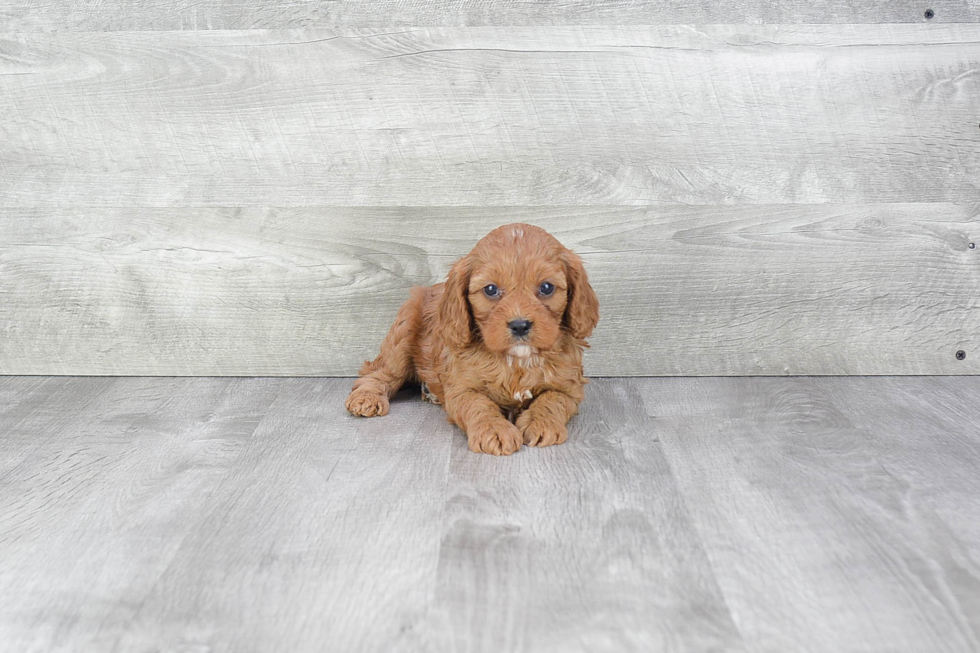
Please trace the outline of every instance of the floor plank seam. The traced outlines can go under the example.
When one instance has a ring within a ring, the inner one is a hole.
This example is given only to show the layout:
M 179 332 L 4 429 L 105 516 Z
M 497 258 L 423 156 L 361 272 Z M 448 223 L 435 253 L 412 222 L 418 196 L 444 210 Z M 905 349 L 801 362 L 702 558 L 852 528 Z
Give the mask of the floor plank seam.
M 738 634 L 744 650 L 748 653 L 753 650 L 749 645 L 750 640 L 746 638 L 743 625 L 732 607 L 729 597 L 721 583 L 716 563 L 710 551 L 705 537 L 699 524 L 695 519 L 687 497 L 679 483 L 674 464 L 667 445 L 669 434 L 658 432 L 656 444 L 662 452 L 666 463 L 668 472 L 682 504 L 683 516 L 690 525 L 697 537 L 702 552 L 711 572 L 715 587 L 728 613 L 730 621 Z M 657 416 L 648 412 L 649 418 L 655 429 L 657 423 Z M 644 398 L 642 405 L 646 411 L 646 402 Z

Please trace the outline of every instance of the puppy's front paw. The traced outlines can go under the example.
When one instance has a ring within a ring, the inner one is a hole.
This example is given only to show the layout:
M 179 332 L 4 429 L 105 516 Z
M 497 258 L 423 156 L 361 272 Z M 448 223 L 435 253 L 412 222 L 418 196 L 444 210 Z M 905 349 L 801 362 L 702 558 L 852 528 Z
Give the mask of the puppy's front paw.
M 350 413 L 363 417 L 382 416 L 386 415 L 389 410 L 389 401 L 387 396 L 383 393 L 368 387 L 361 387 L 352 391 L 345 402 L 345 406 Z
M 467 432 L 468 443 L 470 450 L 476 453 L 481 452 L 496 455 L 509 455 L 517 451 L 521 446 L 521 436 L 516 426 L 502 419 L 498 419 L 487 423 L 478 425 Z
M 530 412 L 526 411 L 517 418 L 516 426 L 521 434 L 523 443 L 530 446 L 541 447 L 564 443 L 567 439 L 568 435 L 566 426 L 553 420 L 532 417 Z

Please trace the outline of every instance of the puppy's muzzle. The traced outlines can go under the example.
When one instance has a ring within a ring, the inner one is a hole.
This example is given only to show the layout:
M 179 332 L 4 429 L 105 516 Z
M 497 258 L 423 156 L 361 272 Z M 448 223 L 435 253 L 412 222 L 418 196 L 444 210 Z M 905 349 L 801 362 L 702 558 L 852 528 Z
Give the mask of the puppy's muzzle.
M 532 322 L 525 319 L 516 319 L 509 322 L 508 326 L 512 334 L 516 338 L 525 338 L 531 330 Z

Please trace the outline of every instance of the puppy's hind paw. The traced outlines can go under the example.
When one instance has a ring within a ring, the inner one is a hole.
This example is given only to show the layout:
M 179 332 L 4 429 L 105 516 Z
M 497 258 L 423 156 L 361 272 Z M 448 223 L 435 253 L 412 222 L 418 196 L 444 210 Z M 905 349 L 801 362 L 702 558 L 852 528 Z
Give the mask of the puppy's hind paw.
M 359 388 L 352 391 L 345 402 L 345 406 L 348 411 L 355 415 L 364 417 L 383 416 L 389 412 L 389 402 L 388 398 L 385 394 L 369 388 Z

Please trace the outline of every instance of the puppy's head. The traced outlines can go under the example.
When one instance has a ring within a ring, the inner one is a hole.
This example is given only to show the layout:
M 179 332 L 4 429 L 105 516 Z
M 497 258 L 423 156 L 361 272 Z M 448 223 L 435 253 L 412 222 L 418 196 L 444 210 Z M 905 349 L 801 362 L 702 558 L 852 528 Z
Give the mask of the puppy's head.
M 553 349 L 557 344 L 563 330 L 578 339 L 588 338 L 598 321 L 598 302 L 579 257 L 564 247 L 543 229 L 528 224 L 513 224 L 498 228 L 483 238 L 470 253 L 455 264 L 449 273 L 439 308 L 444 338 L 451 347 L 459 349 L 479 341 L 493 352 L 524 358 Z

